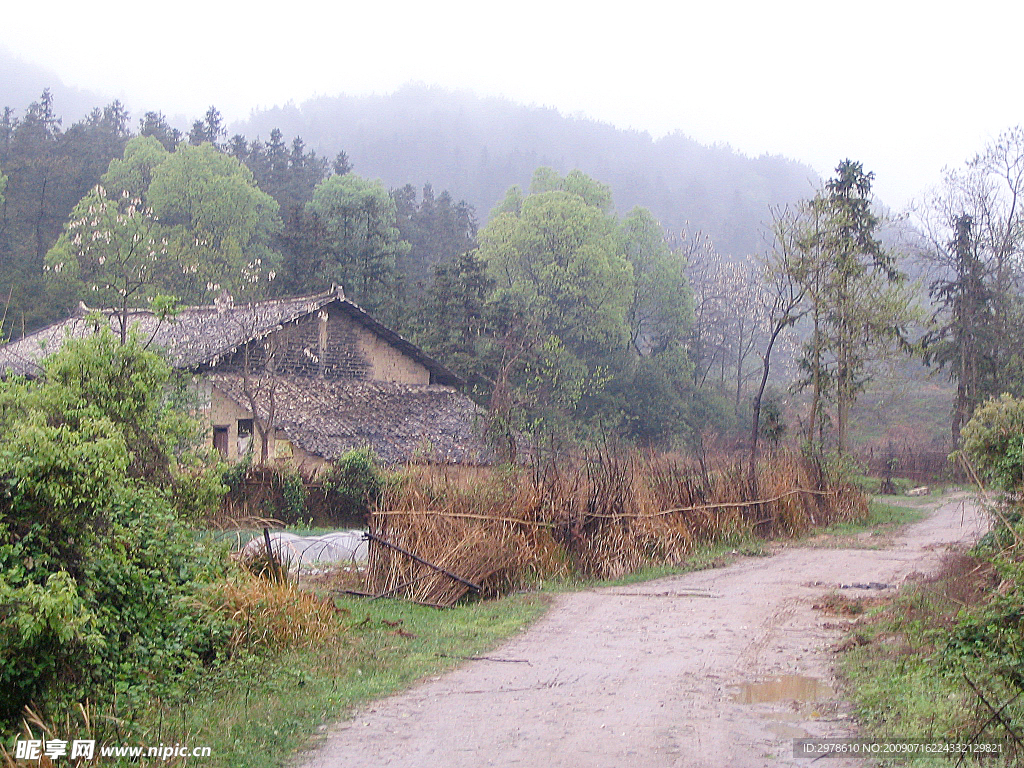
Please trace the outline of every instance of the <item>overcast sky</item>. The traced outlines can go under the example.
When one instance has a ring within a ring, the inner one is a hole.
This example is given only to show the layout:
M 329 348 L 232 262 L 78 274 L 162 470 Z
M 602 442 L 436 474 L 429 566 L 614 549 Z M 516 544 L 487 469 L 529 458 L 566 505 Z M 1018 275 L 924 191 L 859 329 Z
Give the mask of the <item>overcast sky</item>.
M 60 2 L 18 3 L 5 8 L 0 43 L 25 60 L 53 69 L 68 84 L 122 97 L 134 110 L 155 109 L 198 117 L 213 103 L 230 119 L 245 117 L 252 108 L 303 100 L 314 95 L 387 93 L 411 81 L 503 96 L 661 135 L 677 129 L 703 143 L 726 143 L 749 155 L 780 154 L 809 163 L 825 177 L 846 156 L 876 173 L 876 193 L 896 209 L 940 180 L 943 166 L 958 166 L 1002 131 L 1023 121 L 1019 48 L 1024 5 L 1013 0 L 978 0 L 972 4 L 883 0 L 838 3 L 833 0 L 709 0 L 705 3 L 630 0 L 615 9 L 593 3 L 535 0 L 487 4 L 478 2 L 313 3 L 303 0 L 269 6 L 184 1 L 173 4 L 72 3 Z

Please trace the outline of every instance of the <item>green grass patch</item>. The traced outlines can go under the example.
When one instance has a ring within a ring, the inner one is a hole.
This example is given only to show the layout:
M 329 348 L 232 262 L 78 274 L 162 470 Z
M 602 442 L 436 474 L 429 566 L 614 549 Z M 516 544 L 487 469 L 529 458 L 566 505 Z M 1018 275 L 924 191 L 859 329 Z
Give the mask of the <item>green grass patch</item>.
M 825 528 L 824 533 L 850 535 L 869 531 L 883 533 L 889 533 L 900 527 L 919 521 L 926 516 L 925 504 L 911 506 L 903 503 L 893 503 L 893 499 L 902 501 L 903 497 L 875 497 L 869 503 L 869 514 L 864 520 L 838 522 Z M 929 502 L 934 500 L 923 497 Z
M 867 516 L 860 519 L 838 522 L 811 532 L 806 536 L 794 541 L 794 545 L 827 548 L 881 548 L 904 526 L 919 521 L 926 516 L 935 499 L 926 497 L 923 501 L 901 497 L 874 497 L 869 502 Z
M 960 632 L 966 615 L 983 607 L 999 580 L 983 561 L 967 554 L 950 554 L 939 577 L 906 585 L 889 603 L 869 610 L 856 622 L 839 667 L 864 737 L 894 737 L 928 741 L 987 741 L 1006 736 L 999 726 L 989 719 L 990 711 L 978 692 L 1010 722 L 1019 722 L 1024 711 L 1013 687 L 994 673 L 992 655 L 964 653 L 949 641 Z M 1005 766 L 1018 764 L 1009 757 L 979 761 L 964 760 L 963 765 Z M 917 759 L 905 763 L 915 766 L 950 765 L 946 759 Z M 883 761 L 882 765 L 902 765 L 900 761 Z
M 962 682 L 950 672 L 936 669 L 936 660 L 927 654 L 918 655 L 899 648 L 898 641 L 879 639 L 876 644 L 855 648 L 847 653 L 842 664 L 842 670 L 852 695 L 861 732 L 864 737 L 917 739 L 925 741 L 942 741 L 963 738 L 956 733 L 965 733 L 970 710 Z M 947 759 L 917 759 L 905 762 L 914 766 L 951 765 Z M 887 761 L 882 764 L 899 765 L 900 761 Z M 988 761 L 984 765 L 1002 765 Z
M 487 652 L 543 615 L 551 598 L 542 594 L 517 594 L 502 599 L 468 604 L 441 610 L 398 601 L 339 598 L 336 602 L 342 613 L 342 630 L 335 638 L 314 647 L 236 659 L 198 683 L 181 702 L 155 702 L 145 711 L 117 713 L 132 722 L 132 743 L 210 746 L 213 755 L 200 761 L 208 768 L 267 768 L 286 764 L 296 751 L 311 745 L 310 739 L 324 724 L 350 715 L 357 706 L 404 689 L 429 676 L 451 669 L 466 659 Z M 176 765 L 175 761 L 152 760 L 152 765 Z

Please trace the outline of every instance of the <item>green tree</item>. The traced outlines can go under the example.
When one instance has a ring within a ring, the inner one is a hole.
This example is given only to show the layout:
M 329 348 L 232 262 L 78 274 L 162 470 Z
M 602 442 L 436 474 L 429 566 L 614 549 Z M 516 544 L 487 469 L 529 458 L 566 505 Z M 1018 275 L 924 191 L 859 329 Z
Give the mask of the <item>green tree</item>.
M 189 145 L 199 146 L 205 143 L 218 147 L 221 140 L 227 132 L 223 125 L 223 119 L 221 113 L 214 106 L 210 106 L 205 114 L 203 119 L 194 121 L 188 137 Z
M 932 319 L 932 327 L 923 341 L 925 363 L 949 368 L 950 376 L 958 384 L 952 410 L 951 431 L 954 446 L 959 446 L 961 429 L 998 377 L 993 365 L 996 356 L 991 353 L 1000 345 L 996 333 L 998 324 L 993 315 L 993 291 L 987 283 L 986 267 L 982 260 L 972 215 L 962 213 L 954 223 L 955 234 L 949 245 L 952 270 L 932 283 L 929 293 L 939 305 Z
M 118 196 L 127 192 L 129 197 L 144 199 L 148 194 L 155 169 L 172 155 L 157 138 L 150 136 L 139 136 L 129 140 L 124 149 L 122 157 L 112 159 L 106 171 L 101 178 L 101 183 L 105 189 Z
M 447 190 L 436 196 L 430 184 L 425 184 L 418 200 L 417 190 L 410 184 L 391 192 L 397 211 L 397 224 L 403 239 L 410 243 L 410 250 L 407 258 L 403 260 L 403 281 L 418 294 L 439 265 L 446 264 L 475 247 L 477 227 L 473 210 L 465 201 L 455 203 Z
M 577 169 L 569 172 L 565 177 L 561 177 L 556 171 L 548 167 L 540 167 L 535 172 L 531 181 L 530 194 L 538 194 L 551 191 L 564 191 L 583 199 L 586 204 L 595 208 L 607 215 L 611 215 L 614 210 L 612 191 L 610 187 L 590 177 Z
M 693 320 L 692 294 L 686 274 L 687 259 L 684 253 L 669 246 L 660 225 L 648 210 L 637 207 L 616 227 L 620 250 L 630 265 L 630 299 L 625 318 L 629 338 L 623 346 L 609 349 L 601 363 L 607 368 L 607 382 L 602 389 L 585 397 L 583 403 L 587 417 L 607 429 L 612 428 L 627 438 L 641 444 L 667 446 L 680 439 L 692 445 L 696 427 L 701 428 L 701 408 L 695 408 L 699 396 L 692 384 L 692 365 L 685 345 Z
M 21 154 L 24 158 L 22 170 L 26 175 L 34 193 L 30 202 L 26 201 L 31 206 L 25 218 L 31 223 L 35 259 L 41 262 L 48 247 L 47 224 L 59 215 L 58 186 L 64 169 L 59 144 L 61 136 L 61 121 L 54 109 L 52 94 L 46 89 L 39 100 L 30 105 L 15 132 L 14 140 L 24 148 Z
M 810 388 L 812 400 L 807 435 L 812 443 L 824 428 L 823 407 L 828 398 L 835 404 L 837 448 L 841 454 L 847 447 L 850 408 L 869 377 L 867 366 L 876 356 L 884 354 L 900 341 L 911 318 L 909 293 L 904 288 L 904 277 L 895 266 L 895 257 L 878 240 L 881 222 L 871 209 L 871 185 L 874 177 L 857 162 L 845 160 L 836 168 L 836 176 L 827 182 L 825 190 L 804 207 L 804 216 L 793 223 L 801 230 L 796 236 L 803 255 L 789 264 L 804 289 L 813 326 L 800 363 L 806 374 L 800 386 Z
M 197 147 L 182 145 L 171 154 L 153 137 L 135 137 L 125 147 L 123 157 L 111 160 L 102 184 L 95 187 L 75 207 L 62 235 L 48 254 L 45 272 L 52 280 L 91 305 L 117 309 L 122 342 L 127 339 L 130 311 L 155 300 L 160 307 L 168 304 L 163 298 L 171 295 L 197 301 L 210 292 L 225 288 L 250 296 L 264 293 L 278 258 L 267 245 L 278 225 L 276 203 L 254 186 L 251 175 L 240 163 L 217 152 L 208 144 Z
M 445 360 L 457 370 L 474 379 L 484 373 L 481 364 L 482 347 L 488 339 L 489 327 L 488 305 L 494 288 L 494 280 L 487 276 L 485 263 L 474 250 L 458 256 L 449 263 L 437 266 L 427 297 L 427 311 L 417 334 L 418 340 L 433 354 Z
M 111 159 L 121 156 L 130 137 L 130 116 L 123 104 L 116 100 L 102 109 L 94 108 L 85 119 L 72 125 L 63 135 L 61 142 L 65 147 L 74 147 L 73 153 L 69 153 L 69 171 L 80 180 L 86 180 L 87 184 L 95 179 L 106 170 Z
M 169 152 L 173 151 L 183 139 L 181 132 L 177 129 L 171 127 L 163 113 L 150 111 L 145 113 L 139 121 L 138 136 L 143 137 L 153 137 Z
M 636 208 L 621 222 L 613 213 L 611 188 L 575 170 L 564 177 L 549 168 L 537 169 L 528 196 L 512 187 L 479 234 L 479 256 L 492 289 L 483 304 L 482 323 L 460 321 L 478 355 L 477 375 L 490 384 L 489 408 L 495 423 L 520 426 L 534 422 L 581 431 L 598 425 L 644 443 L 670 443 L 679 437 L 692 443 L 714 408 L 699 404 L 686 347 L 693 314 L 684 254 L 670 247 L 659 224 L 646 209 Z M 460 295 L 449 271 L 439 271 L 432 294 L 441 317 Z
M 947 369 L 957 388 L 950 424 L 955 445 L 959 443 L 960 430 L 981 403 L 1004 392 L 1024 395 L 1024 378 L 1021 374 L 1024 342 L 1024 304 L 1019 277 L 1019 263 L 1024 237 L 1024 129 L 1017 127 L 1002 134 L 964 168 L 948 171 L 943 185 L 919 207 L 916 225 L 928 235 L 929 245 L 922 254 L 931 267 L 930 294 L 937 304 L 925 342 L 925 363 Z
M 575 410 L 583 397 L 598 393 L 609 380 L 608 366 L 628 347 L 630 333 L 627 317 L 632 298 L 632 267 L 624 252 L 624 241 L 615 218 L 587 200 L 605 201 L 605 195 L 589 195 L 604 186 L 573 176 L 575 188 L 587 191 L 587 195 L 562 190 L 540 191 L 523 198 L 513 189 L 479 236 L 479 253 L 496 288 L 491 301 L 494 326 L 492 413 L 495 419 L 509 421 L 515 408 L 556 422 Z M 538 189 L 559 185 L 555 176 L 538 170 Z
M 554 191 L 532 194 L 525 199 L 519 215 L 504 213 L 492 219 L 480 234 L 480 253 L 500 291 L 514 293 L 530 304 L 548 332 L 577 354 L 620 346 L 629 338 L 626 317 L 631 298 L 631 266 L 621 249 L 614 220 L 579 196 L 568 192 Z
M 353 170 L 353 166 L 350 161 L 346 152 L 340 150 L 332 162 L 331 167 L 335 175 L 344 175 L 351 172 Z
M 19 120 L 10 109 L 0 112 L 0 161 L 8 178 L 4 207 L 0 211 L 0 283 L 12 292 L 7 321 L 17 319 L 19 327 L 33 327 L 60 317 L 68 310 L 68 297 L 51 291 L 43 272 L 46 254 L 59 236 L 71 210 L 96 182 L 112 156 L 119 155 L 127 138 L 127 112 L 116 102 L 93 112 L 64 131 L 51 94 L 46 90 L 39 100 L 30 104 Z
M 692 294 L 686 274 L 686 259 L 683 254 L 670 248 L 666 242 L 662 228 L 647 209 L 636 207 L 623 222 L 620 229 L 623 250 L 632 267 L 632 300 L 627 313 L 631 346 L 639 357 L 662 351 L 682 341 L 692 324 L 693 312 Z
M 315 151 L 307 151 L 303 140 L 297 136 L 292 140 L 291 151 L 287 149 L 282 133 L 278 128 L 271 132 L 270 141 L 265 144 L 257 139 L 249 143 L 240 135 L 234 136 L 229 143 L 227 150 L 230 155 L 246 165 L 251 170 L 260 189 L 272 196 L 279 203 L 283 215 L 289 220 L 308 203 L 316 186 L 328 175 L 329 164 L 326 159 L 318 157 Z
M 334 282 L 343 286 L 347 295 L 372 313 L 392 319 L 399 289 L 399 262 L 409 251 L 409 244 L 402 239 L 397 224 L 397 213 L 394 201 L 382 184 L 364 179 L 351 173 L 330 176 L 317 186 L 306 209 L 322 222 L 326 243 L 323 259 L 310 270 L 322 283 Z
M 251 172 L 235 159 L 221 153 L 210 143 L 197 146 L 183 144 L 163 162 L 154 167 L 146 201 L 162 224 L 169 228 L 170 242 L 180 261 L 180 273 L 176 293 L 190 301 L 198 301 L 205 295 L 227 289 L 238 295 L 257 297 L 265 294 L 276 275 L 278 256 L 270 247 L 271 237 L 281 227 L 278 202 L 257 187 Z

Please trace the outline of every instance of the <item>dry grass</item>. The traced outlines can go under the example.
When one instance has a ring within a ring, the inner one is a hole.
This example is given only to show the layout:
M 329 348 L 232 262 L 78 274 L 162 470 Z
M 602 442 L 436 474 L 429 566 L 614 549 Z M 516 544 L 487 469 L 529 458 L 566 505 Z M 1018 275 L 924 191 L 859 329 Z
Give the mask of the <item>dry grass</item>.
M 98 716 L 93 705 L 87 700 L 67 710 L 62 720 L 49 721 L 32 707 L 26 705 L 19 732 L 15 738 L 19 740 L 37 740 L 46 741 L 58 739 L 67 741 L 69 748 L 72 739 L 99 740 L 119 733 L 119 727 L 124 724 L 116 718 L 108 716 Z M 18 759 L 8 751 L 5 745 L 0 744 L 0 765 L 4 768 L 16 768 L 30 765 L 39 768 L 60 768 L 65 765 L 74 768 L 81 766 L 94 765 L 95 761 L 80 757 L 73 760 L 67 756 L 52 758 L 43 755 L 37 760 Z M 179 765 L 180 761 L 175 760 L 165 764 L 172 766 Z
M 403 480 L 387 491 L 381 508 L 370 516 L 370 532 L 480 586 L 484 595 L 500 594 L 543 577 L 615 578 L 651 565 L 681 563 L 697 545 L 755 535 L 764 537 L 800 535 L 814 526 L 867 515 L 866 499 L 851 487 L 825 488 L 820 473 L 794 455 L 779 455 L 761 464 L 754 493 L 741 461 L 723 459 L 710 465 L 708 473 L 678 457 L 661 454 L 603 450 L 573 461 L 549 462 L 522 469 L 466 472 L 450 467 L 410 467 Z M 469 587 L 388 547 L 373 545 L 367 572 L 367 588 L 376 594 L 398 595 L 430 604 L 450 605 L 469 591 Z
M 205 596 L 206 603 L 231 620 L 234 626 L 230 643 L 232 650 L 265 648 L 274 650 L 292 647 L 309 647 L 341 632 L 337 609 L 332 602 L 301 589 L 295 583 L 271 580 L 240 573 L 236 578 L 229 579 L 211 588 Z

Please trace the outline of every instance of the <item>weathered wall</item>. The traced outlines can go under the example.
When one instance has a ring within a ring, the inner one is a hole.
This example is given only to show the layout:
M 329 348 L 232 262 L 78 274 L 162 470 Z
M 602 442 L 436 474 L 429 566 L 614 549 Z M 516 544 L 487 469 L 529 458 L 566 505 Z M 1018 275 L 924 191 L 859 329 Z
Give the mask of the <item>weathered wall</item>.
M 430 384 L 430 374 L 427 368 L 414 360 L 351 318 L 336 306 L 330 305 L 317 312 L 287 324 L 264 340 L 251 343 L 248 348 L 249 371 L 257 371 L 267 367 L 279 373 L 334 379 L 375 380 L 412 384 Z M 239 351 L 230 359 L 217 366 L 219 371 L 240 372 L 246 367 L 246 351 Z
M 359 345 L 363 356 L 371 365 L 370 379 L 405 384 L 421 384 L 426 385 L 430 383 L 430 373 L 428 369 L 365 328 L 359 327 L 358 332 Z
M 238 421 L 252 418 L 252 412 L 238 403 L 207 380 L 199 383 L 201 405 L 200 416 L 208 427 L 208 446 L 214 447 L 214 427 L 226 427 L 228 431 L 228 451 L 226 459 L 233 463 L 244 457 L 245 452 L 239 450 L 238 431 Z M 268 457 L 271 462 L 282 464 L 290 464 L 305 473 L 311 475 L 327 463 L 325 459 L 309 452 L 292 442 L 282 431 L 274 430 L 268 441 Z M 253 455 L 257 462 L 261 454 L 262 441 L 254 423 L 252 443 Z
M 252 412 L 239 405 L 216 387 L 206 383 L 210 391 L 209 406 L 206 410 L 206 418 L 210 428 L 208 433 L 209 445 L 213 448 L 213 428 L 218 427 L 227 427 L 228 433 L 228 451 L 226 459 L 231 462 L 239 460 L 245 453 L 239 454 L 238 435 L 238 419 L 252 419 Z M 260 457 L 262 443 L 258 432 L 254 425 L 252 443 L 252 448 L 256 457 Z M 271 451 L 269 455 L 273 456 L 273 443 L 270 444 Z

